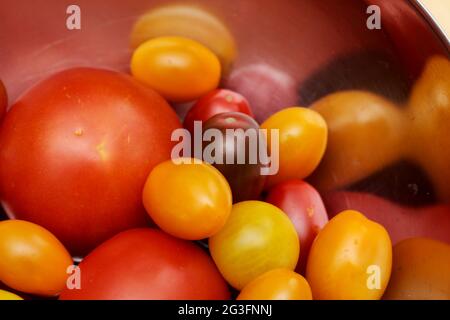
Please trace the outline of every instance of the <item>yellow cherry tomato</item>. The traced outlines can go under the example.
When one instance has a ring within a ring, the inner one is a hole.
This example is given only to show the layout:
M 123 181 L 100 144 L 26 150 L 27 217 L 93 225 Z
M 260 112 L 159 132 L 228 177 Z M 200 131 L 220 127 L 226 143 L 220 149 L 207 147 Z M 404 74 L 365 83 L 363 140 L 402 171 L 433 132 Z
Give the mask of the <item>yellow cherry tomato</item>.
M 286 214 L 275 206 L 261 201 L 245 201 L 233 205 L 231 214 L 226 224 L 219 232 L 209 239 L 209 248 L 212 256 L 221 273 L 231 286 L 240 290 L 252 280 L 266 272 L 278 268 L 286 268 L 293 270 L 297 263 L 300 249 L 298 237 L 294 227 Z
M 305 278 L 299 274 L 289 269 L 280 268 L 269 271 L 258 277 L 245 286 L 237 298 L 237 300 L 312 300 L 312 295 L 310 287 Z
M 143 203 L 152 220 L 164 231 L 176 237 L 189 240 L 198 240 L 210 237 L 222 228 L 230 215 L 232 204 L 231 190 L 224 176 L 212 166 L 204 162 L 194 163 L 192 159 L 186 159 L 184 163 L 175 164 L 171 159 L 156 166 L 151 172 L 146 182 L 143 193 Z M 185 162 L 192 161 L 192 163 Z
M 144 83 L 158 92 L 168 100 L 176 102 L 186 102 L 196 99 L 217 87 L 221 76 L 221 67 L 218 59 L 213 52 L 201 44 L 193 40 L 181 37 L 171 36 L 173 37 L 160 37 L 149 40 L 140 45 L 134 52 L 131 61 L 131 72 L 134 77 Z
M 308 259 L 306 277 L 311 287 L 314 299 L 364 299 L 371 300 L 380 299 L 388 283 L 391 271 L 392 257 L 391 241 L 387 232 L 382 226 L 368 219 L 357 211 L 347 210 L 334 217 L 319 233 L 312 245 Z
M 307 108 L 295 107 L 291 107 L 280 111 L 268 118 L 261 126 L 262 129 L 267 129 L 268 145 L 270 150 L 272 143 L 272 129 L 278 129 L 279 139 L 279 170 L 276 175 L 268 176 L 266 187 L 269 188 L 278 183 L 295 178 L 302 179 L 310 175 L 318 165 L 324 154 L 327 142 L 327 126 L 325 121 L 320 114 L 313 110 Z
M 64 247 L 55 236 L 45 229 L 35 224 L 29 222 L 18 220 L 8 220 L 0 222 L 0 281 L 4 283 L 11 288 L 23 292 L 37 295 L 48 296 L 55 296 L 65 288 L 68 275 L 67 268 L 73 263 L 70 255 Z
M 0 301 L 3 300 L 23 300 L 22 298 L 17 295 L 7 291 L 3 290 L 0 289 Z
M 391 277 L 383 299 L 398 300 L 450 300 L 450 245 L 435 240 L 423 238 L 410 238 L 402 241 L 396 244 L 393 249 L 393 265 Z

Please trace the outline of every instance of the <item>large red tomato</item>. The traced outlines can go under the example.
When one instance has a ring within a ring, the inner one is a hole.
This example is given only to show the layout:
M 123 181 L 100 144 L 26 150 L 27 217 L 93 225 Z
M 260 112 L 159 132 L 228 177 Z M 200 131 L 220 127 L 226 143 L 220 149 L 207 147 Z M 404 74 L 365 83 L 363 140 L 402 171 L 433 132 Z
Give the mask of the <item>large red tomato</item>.
M 73 254 L 84 254 L 103 241 L 120 231 L 145 224 L 146 215 L 141 200 L 142 189 L 146 179 L 153 166 L 169 158 L 172 146 L 170 139 L 172 131 L 181 125 L 175 114 L 163 98 L 153 91 L 139 84 L 129 76 L 105 70 L 78 68 L 58 73 L 34 87 L 15 104 L 5 118 L 0 133 L 0 195 L 9 216 L 34 222 L 43 226 L 57 236 Z
M 5 88 L 3 84 L 0 79 L 0 121 L 6 111 L 7 105 L 7 97 Z
M 81 278 L 81 289 L 67 289 L 61 293 L 60 299 L 67 300 L 102 299 L 100 300 L 127 299 L 141 300 L 146 299 L 170 300 L 177 299 L 189 300 L 196 299 L 229 299 L 230 295 L 227 285 L 209 256 L 200 248 L 190 242 L 172 237 L 158 230 L 149 228 L 147 229 L 135 229 L 123 232 L 102 244 L 84 259 L 79 266 Z

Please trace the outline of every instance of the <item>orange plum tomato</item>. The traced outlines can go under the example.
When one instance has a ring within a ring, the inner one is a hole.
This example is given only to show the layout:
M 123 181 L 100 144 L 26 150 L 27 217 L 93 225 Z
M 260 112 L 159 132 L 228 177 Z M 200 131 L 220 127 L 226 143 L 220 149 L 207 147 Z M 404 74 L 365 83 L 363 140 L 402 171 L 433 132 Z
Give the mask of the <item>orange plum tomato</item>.
M 269 271 L 258 277 L 245 286 L 238 296 L 236 300 L 312 300 L 312 296 L 311 289 L 305 278 L 289 269 L 284 269 L 280 268 Z
M 271 145 L 272 129 L 278 129 L 279 141 L 279 170 L 277 174 L 268 177 L 265 187 L 269 188 L 278 183 L 294 178 L 303 179 L 307 177 L 313 172 L 320 162 L 325 152 L 327 141 L 327 124 L 320 114 L 313 110 L 307 108 L 297 107 L 291 107 L 280 111 L 269 117 L 261 126 L 262 129 L 267 129 L 268 143 L 269 149 Z
M 308 183 L 298 179 L 294 179 L 279 184 L 270 189 L 266 199 L 266 201 L 278 207 L 286 213 L 291 220 L 295 227 L 300 240 L 301 248 L 301 252 L 296 271 L 302 274 L 306 271 L 306 264 L 311 245 L 313 241 L 321 229 L 325 226 L 328 221 L 327 213 L 321 197 L 317 190 Z
M 199 160 L 195 164 L 194 159 L 180 158 L 176 161 L 186 161 L 181 163 L 168 160 L 156 166 L 151 172 L 144 187 L 143 196 L 143 203 L 152 220 L 164 231 L 176 237 L 189 240 L 198 240 L 210 237 L 220 230 L 226 222 L 231 212 L 232 198 L 230 187 L 222 174 L 212 166 Z
M 173 102 L 185 102 L 194 100 L 214 89 L 218 86 L 221 75 L 221 67 L 220 62 L 216 55 L 206 47 L 199 43 L 193 40 L 176 36 L 169 36 L 167 37 L 159 37 L 151 39 L 141 44 L 134 52 L 131 61 L 131 72 L 134 77 L 158 92 L 167 99 Z
M 77 290 L 66 289 L 60 294 L 60 299 L 65 300 L 196 300 L 221 300 L 230 298 L 230 294 L 227 284 L 220 274 L 210 256 L 203 250 L 191 242 L 175 238 L 159 230 L 148 228 L 127 230 L 106 241 L 83 259 L 79 266 L 81 274 L 81 288 Z
M 212 256 L 221 273 L 231 286 L 239 290 L 243 289 L 249 282 L 266 272 L 278 268 L 285 268 L 293 270 L 297 264 L 299 253 L 299 241 L 294 226 L 284 212 L 272 205 L 261 201 L 245 201 L 233 205 L 232 212 L 225 226 L 217 233 L 209 239 L 209 248 Z
M 60 293 L 66 286 L 66 281 L 68 276 L 67 269 L 73 264 L 72 259 L 68 252 L 55 236 L 45 229 L 35 224 L 20 220 L 8 220 L 0 222 L 0 281 L 11 288 L 23 292 L 43 296 L 54 296 Z
M 388 283 L 391 272 L 392 258 L 392 245 L 388 234 L 382 226 L 368 219 L 357 211 L 347 210 L 337 215 L 326 224 L 313 242 L 308 259 L 306 277 L 311 287 L 314 299 L 323 300 L 348 300 L 360 299 L 367 300 L 373 300 L 380 299 Z

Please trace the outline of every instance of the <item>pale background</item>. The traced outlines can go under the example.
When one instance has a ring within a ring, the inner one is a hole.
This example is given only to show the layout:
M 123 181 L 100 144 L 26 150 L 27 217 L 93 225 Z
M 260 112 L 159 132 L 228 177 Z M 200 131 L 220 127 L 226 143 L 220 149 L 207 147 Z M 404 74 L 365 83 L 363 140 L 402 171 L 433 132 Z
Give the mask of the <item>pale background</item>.
M 442 27 L 446 33 L 447 37 L 450 37 L 450 0 L 419 0 L 427 8 L 437 21 Z

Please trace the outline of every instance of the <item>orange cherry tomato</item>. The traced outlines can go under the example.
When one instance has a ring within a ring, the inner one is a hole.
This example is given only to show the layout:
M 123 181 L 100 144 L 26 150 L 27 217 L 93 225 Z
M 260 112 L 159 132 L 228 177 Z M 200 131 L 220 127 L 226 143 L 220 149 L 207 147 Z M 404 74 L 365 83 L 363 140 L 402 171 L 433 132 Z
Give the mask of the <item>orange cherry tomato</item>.
M 135 51 L 131 60 L 131 72 L 134 77 L 146 84 L 169 100 L 176 102 L 185 102 L 197 99 L 217 87 L 221 76 L 221 67 L 219 59 L 208 48 L 193 40 L 181 37 L 171 36 L 173 37 L 160 37 L 149 40 L 140 45 Z
M 170 160 L 164 162 L 156 166 L 151 172 L 144 187 L 143 196 L 143 203 L 152 220 L 164 231 L 179 238 L 190 240 L 198 240 L 210 237 L 222 228 L 230 215 L 232 203 L 231 189 L 223 175 L 212 166 L 206 163 L 193 163 L 194 159 L 185 159 L 188 161 L 192 160 L 192 163 L 184 163 L 176 164 Z
M 311 288 L 305 278 L 299 274 L 292 271 L 292 270 L 280 268 L 269 271 L 258 277 L 245 286 L 237 298 L 237 300 L 312 300 Z
M 393 247 L 393 265 L 391 279 L 384 295 L 382 299 L 397 300 L 450 300 L 450 245 L 435 240 L 424 238 L 412 238 L 401 241 Z
M 382 226 L 368 219 L 358 211 L 346 210 L 335 216 L 320 232 L 314 241 L 308 259 L 306 277 L 311 287 L 314 299 L 365 299 L 372 300 L 381 298 L 388 283 L 391 272 L 392 258 L 392 245 L 388 234 Z
M 0 289 L 0 301 L 5 300 L 23 300 L 22 298 L 15 294 L 7 291 L 3 290 Z
M 273 205 L 259 201 L 245 201 L 233 205 L 232 212 L 225 226 L 216 234 L 209 239 L 209 248 L 212 256 L 221 273 L 231 286 L 239 290 L 243 288 L 252 280 L 266 272 L 278 268 L 287 268 L 293 270 L 297 263 L 299 255 L 299 240 L 294 226 L 285 213 Z
M 279 129 L 279 170 L 276 175 L 268 176 L 266 187 L 268 188 L 278 183 L 294 178 L 303 179 L 310 175 L 318 165 L 324 154 L 327 142 L 327 126 L 325 121 L 320 114 L 313 110 L 307 108 L 295 107 L 291 107 L 280 111 L 268 118 L 261 126 L 262 129 L 267 129 L 268 145 L 270 149 L 272 136 L 271 129 Z
M 72 259 L 68 252 L 55 236 L 45 229 L 35 224 L 20 220 L 8 220 L 0 222 L 0 281 L 4 283 L 11 288 L 22 292 L 45 296 L 53 296 L 58 294 L 65 288 L 68 275 L 67 268 L 73 264 Z

